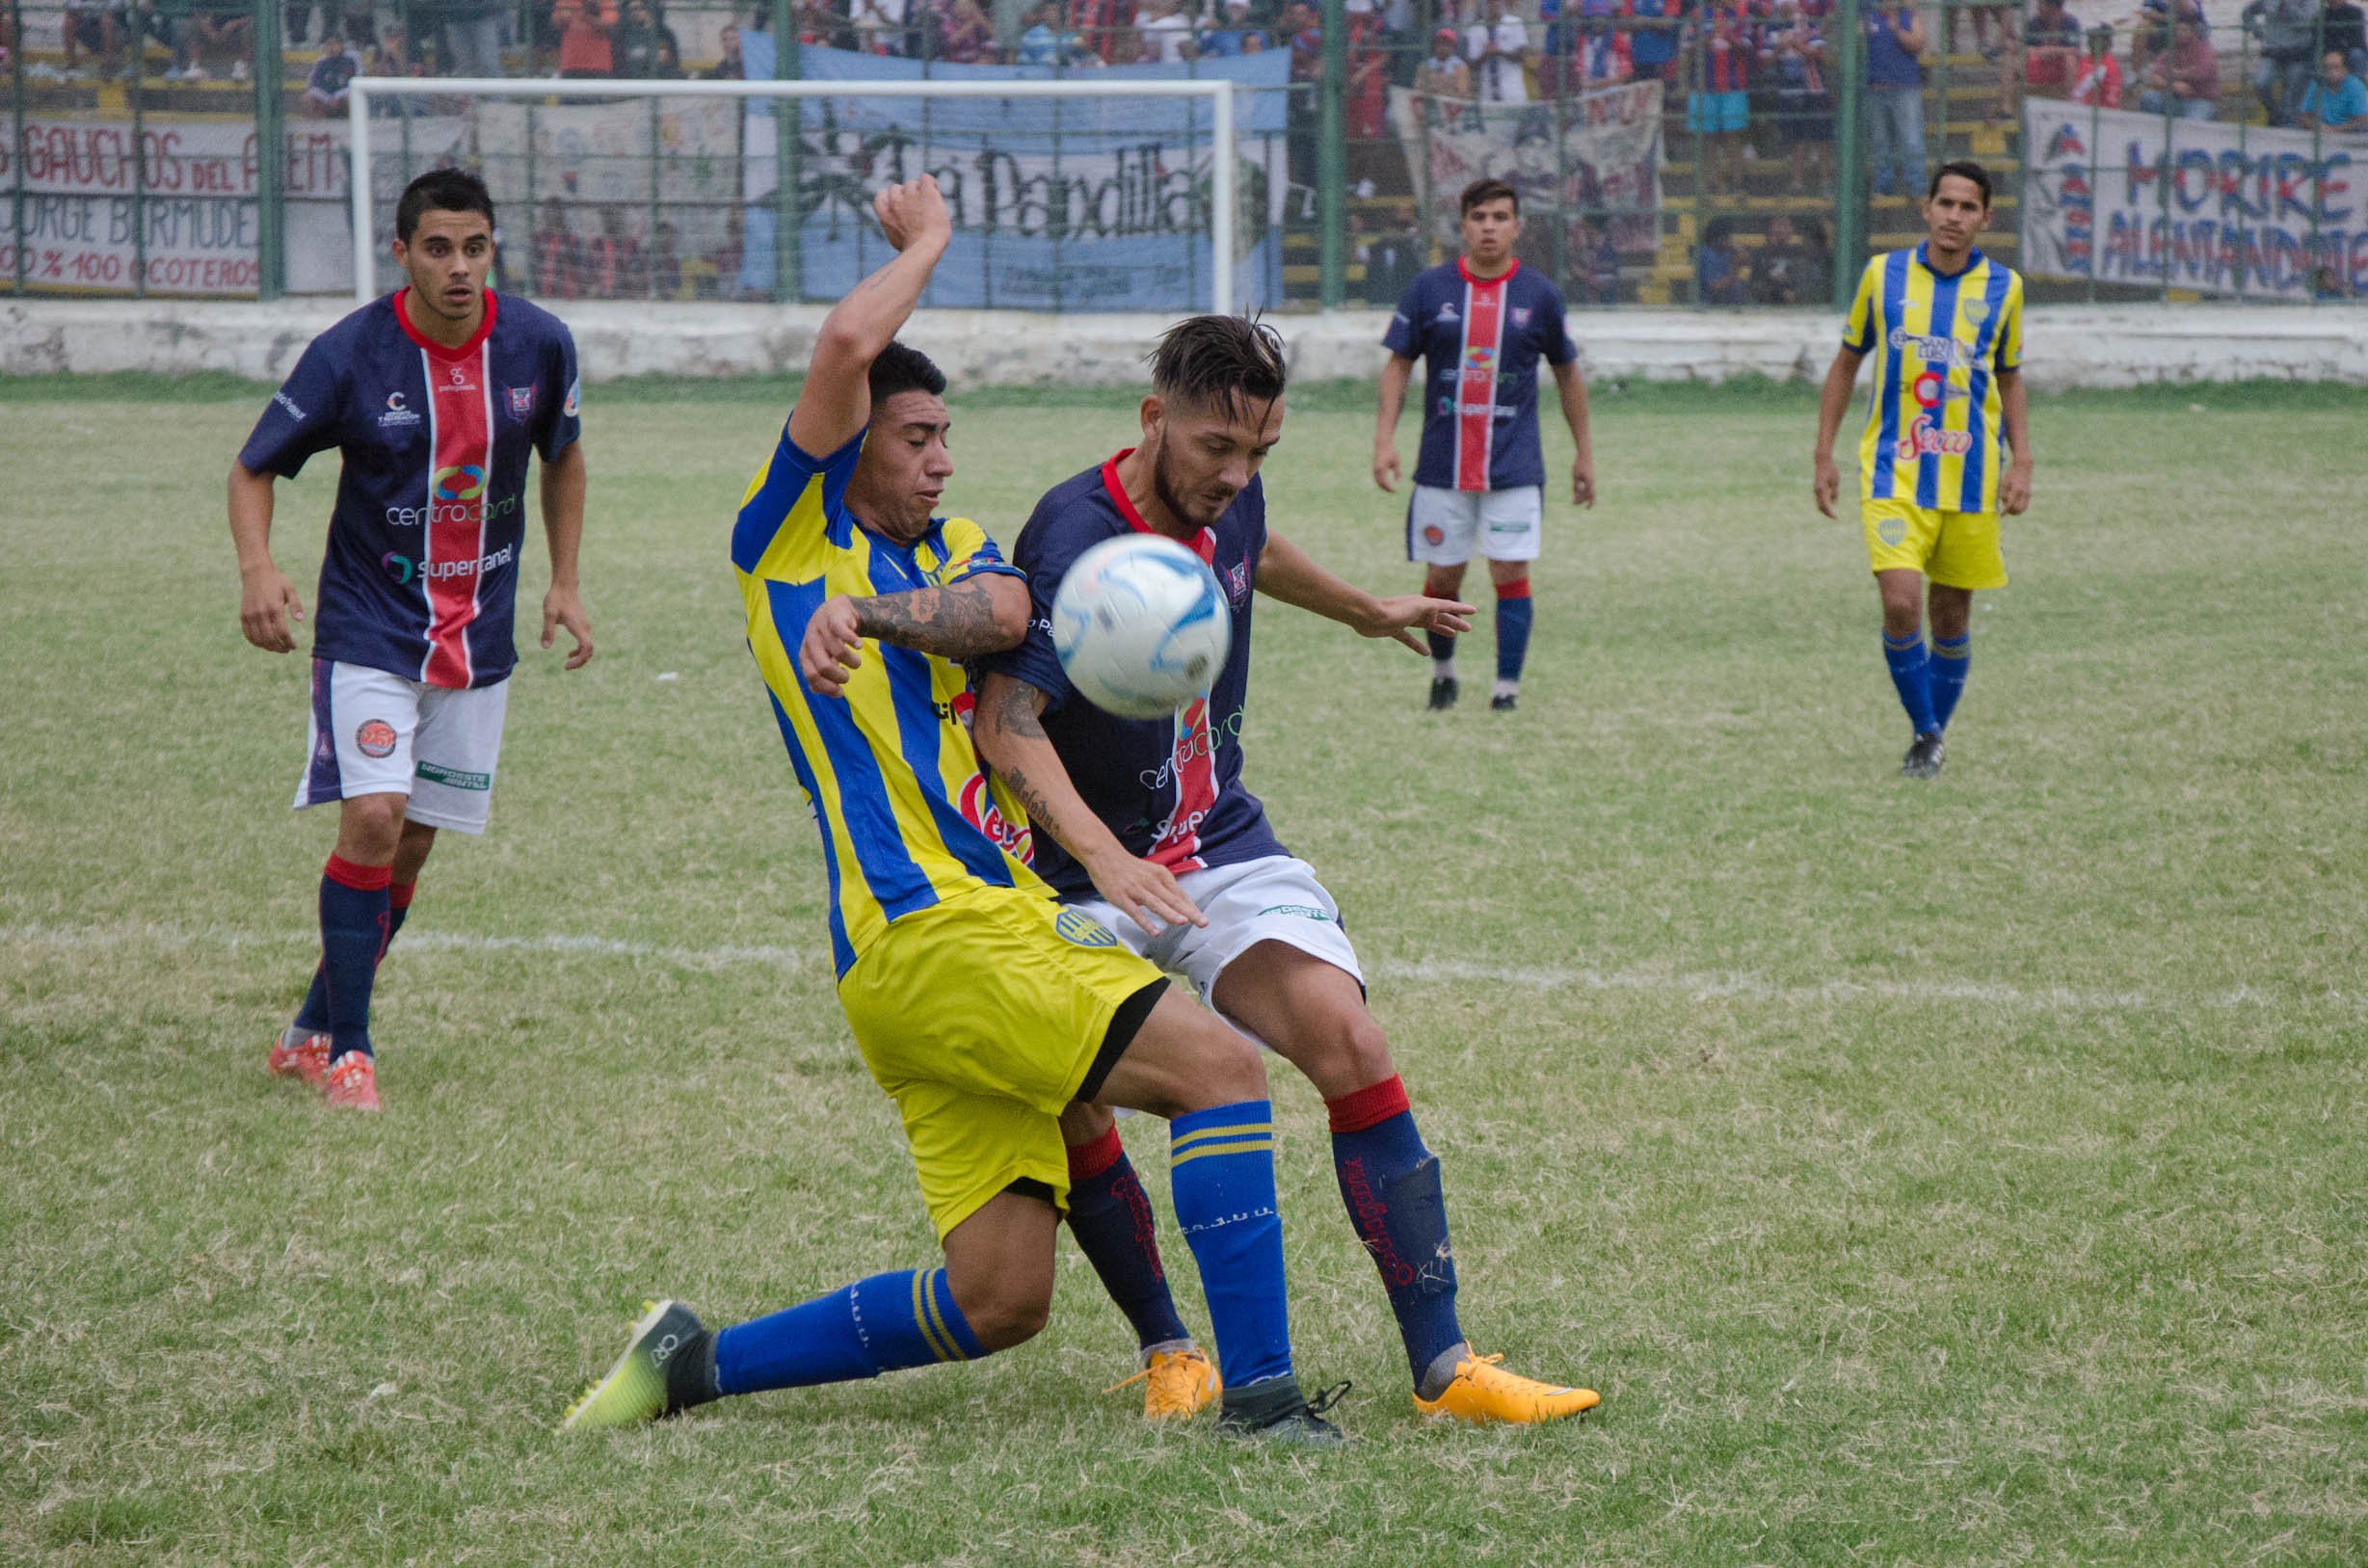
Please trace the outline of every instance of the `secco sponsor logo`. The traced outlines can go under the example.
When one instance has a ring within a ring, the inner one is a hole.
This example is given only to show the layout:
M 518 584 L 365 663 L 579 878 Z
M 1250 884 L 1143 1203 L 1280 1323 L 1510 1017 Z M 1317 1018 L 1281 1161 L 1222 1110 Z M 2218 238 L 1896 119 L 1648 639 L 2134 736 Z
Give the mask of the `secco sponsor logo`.
M 1898 457 L 1910 460 L 1930 455 L 1963 456 L 1972 449 L 1972 437 L 1968 432 L 1937 429 L 1928 414 L 1920 412 L 1910 423 L 1898 444 Z
M 1015 825 L 1006 818 L 994 799 L 983 776 L 975 772 L 964 783 L 956 804 L 964 818 L 1016 860 L 1032 864 L 1032 833 L 1024 822 Z

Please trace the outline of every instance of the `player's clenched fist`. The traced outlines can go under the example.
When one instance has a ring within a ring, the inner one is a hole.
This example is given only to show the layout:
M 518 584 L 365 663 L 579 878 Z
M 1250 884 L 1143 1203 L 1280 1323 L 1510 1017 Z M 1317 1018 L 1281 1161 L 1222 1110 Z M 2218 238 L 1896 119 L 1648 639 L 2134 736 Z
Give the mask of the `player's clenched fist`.
M 303 620 L 302 602 L 290 578 L 273 567 L 242 575 L 241 611 L 242 633 L 251 644 L 265 651 L 286 652 L 296 647 L 289 622 Z
M 935 177 L 924 174 L 916 179 L 883 188 L 874 199 L 875 214 L 889 241 L 901 252 L 918 243 L 934 243 L 942 248 L 951 237 L 951 220 Z
M 822 697 L 841 696 L 849 674 L 862 664 L 862 639 L 853 598 L 841 594 L 825 601 L 811 618 L 799 651 L 799 670 L 812 691 Z

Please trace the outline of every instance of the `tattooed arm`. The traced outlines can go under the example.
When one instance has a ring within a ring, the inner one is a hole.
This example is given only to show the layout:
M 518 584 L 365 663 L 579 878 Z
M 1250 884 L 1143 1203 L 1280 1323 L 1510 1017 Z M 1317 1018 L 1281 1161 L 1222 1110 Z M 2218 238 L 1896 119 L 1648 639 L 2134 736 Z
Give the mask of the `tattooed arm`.
M 1203 926 L 1208 922 L 1165 867 L 1132 857 L 1079 795 L 1039 720 L 1048 698 L 1041 690 L 1010 676 L 989 671 L 982 678 L 972 721 L 973 740 L 980 755 L 1026 812 L 1032 826 L 1049 834 L 1084 867 L 1102 897 L 1156 936 L 1165 920 Z
M 862 664 L 861 644 L 867 638 L 959 661 L 1012 648 L 1024 638 L 1031 606 L 1025 583 L 1018 576 L 997 572 L 977 575 L 952 585 L 864 598 L 840 595 L 826 600 L 810 619 L 799 653 L 800 669 L 812 692 L 825 697 L 841 696 L 848 674 Z

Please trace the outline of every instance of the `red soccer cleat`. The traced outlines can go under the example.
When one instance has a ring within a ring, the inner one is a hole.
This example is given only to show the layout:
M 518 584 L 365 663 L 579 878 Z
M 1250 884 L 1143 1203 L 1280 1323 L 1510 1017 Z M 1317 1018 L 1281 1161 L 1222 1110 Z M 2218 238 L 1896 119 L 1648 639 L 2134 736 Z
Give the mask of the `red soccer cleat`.
M 301 1033 L 292 1026 L 275 1037 L 267 1057 L 267 1069 L 273 1076 L 300 1078 L 307 1088 L 319 1089 L 327 1075 L 330 1063 L 331 1038 L 325 1033 Z
M 325 1101 L 333 1108 L 376 1112 L 383 1108 L 375 1086 L 374 1059 L 367 1052 L 352 1050 L 337 1058 L 328 1069 L 323 1087 Z

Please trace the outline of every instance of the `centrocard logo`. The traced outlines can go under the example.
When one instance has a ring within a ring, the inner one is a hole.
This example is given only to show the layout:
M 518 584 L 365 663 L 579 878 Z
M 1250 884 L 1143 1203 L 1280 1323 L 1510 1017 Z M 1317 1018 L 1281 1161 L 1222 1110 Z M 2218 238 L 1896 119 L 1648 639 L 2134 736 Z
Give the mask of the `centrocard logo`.
M 1466 349 L 1465 359 L 1467 365 L 1472 368 L 1484 370 L 1493 365 L 1496 357 L 1494 348 L 1486 345 L 1473 345 Z
M 473 465 L 447 466 L 437 470 L 432 477 L 432 497 L 438 501 L 463 501 L 479 499 L 485 491 L 485 476 L 483 467 Z
M 1919 412 L 1898 442 L 1897 454 L 1899 458 L 1912 461 L 1921 457 L 1938 455 L 1962 456 L 1971 451 L 1972 439 L 1970 433 L 1936 428 L 1928 414 Z
M 1032 834 L 1024 820 L 1015 825 L 1003 815 L 982 775 L 974 772 L 963 785 L 956 804 L 964 818 L 1004 851 L 1024 864 L 1032 864 Z

